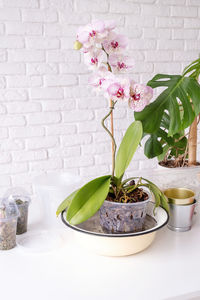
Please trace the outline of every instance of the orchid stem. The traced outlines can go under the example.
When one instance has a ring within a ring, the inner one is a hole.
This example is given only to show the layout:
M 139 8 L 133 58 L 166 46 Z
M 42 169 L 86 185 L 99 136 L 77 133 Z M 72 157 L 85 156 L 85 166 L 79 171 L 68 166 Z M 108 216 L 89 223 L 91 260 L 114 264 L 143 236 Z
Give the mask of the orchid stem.
M 110 110 L 108 114 L 103 118 L 101 123 L 103 127 L 109 135 L 111 137 L 112 141 L 112 178 L 114 177 L 115 167 L 115 161 L 116 147 L 117 149 L 116 143 L 114 138 L 113 121 L 113 110 L 116 103 L 117 102 L 115 102 L 111 100 L 110 101 Z M 105 121 L 110 115 L 111 117 L 111 132 L 105 125 Z

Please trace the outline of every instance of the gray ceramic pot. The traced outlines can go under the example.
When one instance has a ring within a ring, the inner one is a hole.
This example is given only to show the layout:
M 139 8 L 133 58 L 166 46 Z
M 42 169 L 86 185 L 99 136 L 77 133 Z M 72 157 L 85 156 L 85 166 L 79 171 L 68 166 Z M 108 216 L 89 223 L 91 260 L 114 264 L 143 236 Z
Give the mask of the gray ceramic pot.
M 100 210 L 100 223 L 104 231 L 109 232 L 116 233 L 120 233 L 140 231 L 143 229 L 144 220 L 146 215 L 147 205 L 150 200 L 150 194 L 148 199 L 142 202 L 134 203 L 123 203 L 113 202 L 105 200 Z

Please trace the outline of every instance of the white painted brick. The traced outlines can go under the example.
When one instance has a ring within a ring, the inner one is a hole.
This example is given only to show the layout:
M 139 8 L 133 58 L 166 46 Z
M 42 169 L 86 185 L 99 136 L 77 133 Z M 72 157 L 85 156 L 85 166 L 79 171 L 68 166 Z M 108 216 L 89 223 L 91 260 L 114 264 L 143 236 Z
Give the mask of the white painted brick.
M 126 110 L 127 106 L 126 108 L 119 107 L 119 106 L 114 109 L 113 114 L 114 119 L 124 119 L 126 116 Z M 103 108 L 104 109 L 99 109 L 95 111 L 95 115 L 97 120 L 98 120 L 98 123 L 102 122 L 101 121 L 109 111 L 108 107 L 107 109 Z M 103 129 L 102 125 L 101 128 L 102 129 Z M 110 122 L 109 120 L 108 123 Z
M 139 165 L 139 169 L 142 170 L 153 169 L 153 168 L 155 169 L 157 165 L 157 161 L 156 160 L 152 160 L 152 159 L 150 160 L 140 161 Z
M 184 21 L 184 27 L 187 28 L 195 28 L 199 29 L 200 27 L 200 19 L 198 18 L 185 18 Z
M 46 36 L 70 36 L 75 37 L 77 29 L 77 25 L 71 25 L 63 23 L 61 24 L 57 24 L 57 23 L 55 24 L 46 24 L 44 28 L 44 32 Z
M 17 75 L 19 76 L 8 76 L 6 77 L 7 81 L 7 84 L 9 88 L 16 88 L 21 87 L 19 88 L 30 87 L 37 87 L 42 85 L 42 77 L 40 76 L 23 76 Z
M 60 39 L 61 43 L 61 49 L 68 49 L 72 50 L 75 38 L 73 37 L 65 37 Z
M 184 5 L 186 1 L 187 0 L 158 0 L 158 3 L 164 5 Z
M 73 8 L 73 0 L 66 0 L 68 1 L 64 0 L 40 0 L 40 7 L 43 8 L 47 8 L 51 7 L 54 8 L 58 8 L 59 11 L 63 11 L 61 10 L 66 9 L 66 13 L 70 14 Z
M 43 30 L 42 25 L 43 24 L 35 23 L 28 23 L 12 22 L 8 22 L 10 23 L 6 23 L 6 34 L 19 35 L 42 35 Z
M 5 25 L 4 24 L 0 24 L 0 35 L 4 35 L 5 31 Z
M 135 27 L 138 28 L 149 27 L 153 27 L 155 23 L 155 18 L 151 16 L 145 16 L 145 18 L 144 18 L 140 16 L 136 16 L 132 17 L 131 15 L 127 15 L 126 17 L 125 15 L 125 26 Z
M 135 73 L 139 73 L 143 72 L 142 73 L 146 72 L 151 73 L 153 72 L 153 63 L 141 62 L 136 62 L 134 66 Z
M 11 183 L 10 176 L 5 175 L 1 175 L 3 176 L 0 176 L 0 186 L 9 186 Z
M 11 156 L 8 152 L 2 151 L 0 151 L 0 163 L 2 164 L 3 163 L 7 163 L 11 162 Z
M 200 45 L 200 41 L 198 40 L 192 40 L 190 41 L 185 41 L 185 50 L 198 50 L 199 53 Z
M 130 14 L 136 14 L 136 15 L 140 13 L 140 6 L 134 3 L 129 1 L 130 2 L 118 0 L 111 0 L 110 3 L 110 11 L 113 13 Z
M 23 9 L 22 12 L 22 21 L 25 22 L 35 22 L 33 23 L 41 22 L 50 23 L 48 22 L 53 22 L 57 21 L 57 11 L 56 13 L 55 9 L 46 9 L 42 10 L 34 9 Z
M 22 184 L 25 185 L 31 185 L 33 180 L 32 175 L 30 175 L 34 173 L 35 172 L 30 172 L 32 173 L 30 174 L 27 173 L 23 174 L 21 172 L 20 176 L 18 175 L 12 175 L 11 178 L 13 186 L 20 186 L 21 188 Z
M 81 155 L 81 147 L 79 146 L 75 146 L 71 147 L 68 147 L 56 149 L 49 149 L 48 151 L 48 155 L 50 158 L 55 157 L 67 158 L 70 157 L 76 157 Z
M 19 48 L 23 48 L 24 46 L 24 39 L 22 37 L 8 36 L 4 37 L 0 36 L 0 42 L 1 48 L 15 48 L 13 49 Z
M 79 13 L 71 12 L 69 15 L 69 11 L 65 9 L 63 10 L 59 10 L 59 18 L 62 23 L 65 23 L 75 25 L 84 25 L 90 22 L 90 14 L 88 13 Z M 111 17 L 110 17 L 111 19 L 113 18 Z M 102 18 L 97 18 L 100 19 Z M 105 16 L 104 14 L 103 16 Z M 65 2 L 66 4 L 66 1 Z
M 84 154 L 98 154 L 107 153 L 111 151 L 111 147 L 110 143 L 104 143 L 106 142 L 102 143 L 86 145 L 81 146 L 81 152 Z
M 19 9 L 11 8 L 1 8 L 0 11 L 0 21 L 19 21 L 20 19 L 20 11 Z
M 44 150 L 32 151 L 28 151 L 24 150 L 26 151 L 18 151 L 12 152 L 12 155 L 13 161 L 17 162 L 32 161 L 38 160 L 42 160 L 47 158 L 47 152 Z
M 79 123 L 78 126 L 78 132 L 81 133 L 93 132 L 97 132 L 102 130 L 102 128 L 100 124 L 100 121 L 98 124 L 97 120 L 93 120 L 95 121 L 86 121 L 83 123 Z
M 49 159 L 45 161 L 35 162 L 30 162 L 30 170 L 33 171 L 41 171 L 54 170 L 61 169 L 63 166 L 62 160 L 58 158 L 56 159 Z
M 174 74 L 181 73 L 182 68 L 181 63 L 177 62 L 166 63 L 162 62 L 164 63 L 158 62 L 160 63 L 155 63 L 154 65 L 154 69 L 156 73 L 162 73 L 162 70 L 165 70 L 165 73 L 170 74 Z
M 26 103 L 17 102 L 13 102 L 6 105 L 9 114 L 17 114 L 22 113 L 37 112 L 41 111 L 41 104 L 39 103 L 26 102 Z
M 51 88 L 32 88 L 31 93 L 31 98 L 34 99 L 42 99 L 40 100 L 47 99 L 62 99 L 63 97 L 64 92 L 63 91 L 61 88 L 53 87 L 49 87 Z
M 1 76 L 0 77 L 0 89 L 2 89 L 6 87 L 6 78 Z
M 0 101 L 26 101 L 28 98 L 27 91 L 23 89 L 1 89 L 0 92 Z
M 172 35 L 172 34 L 170 29 L 166 29 L 162 28 L 163 29 L 156 29 L 155 31 L 155 28 L 144 28 L 144 38 L 146 39 L 150 38 L 157 39 L 170 39 Z
M 150 51 L 146 52 L 146 60 L 149 61 L 153 62 L 157 61 L 164 62 L 168 62 L 173 60 L 173 52 L 167 51 L 161 51 L 163 50 L 157 51 L 157 50 L 155 51 Z
M 31 64 L 27 64 L 27 74 L 32 75 L 40 75 L 53 74 L 57 74 L 58 72 L 58 66 L 56 64 L 44 63 L 33 63 Z
M 6 50 L 4 50 L 0 49 L 0 62 L 4 62 L 5 61 L 7 57 Z
M 61 117 L 60 113 L 54 112 L 41 112 L 39 113 L 32 113 L 27 116 L 27 120 L 28 124 L 32 125 L 43 124 L 52 124 L 60 122 L 61 118 Z
M 62 86 L 60 87 L 75 85 L 77 84 L 77 76 L 73 75 L 49 75 L 45 76 L 45 85 L 48 86 Z
M 72 134 L 76 133 L 76 127 L 75 125 L 67 124 L 58 124 L 60 125 L 56 125 L 46 126 L 46 129 L 47 135 L 51 136 L 58 135 L 63 135 Z
M 181 62 L 186 61 L 190 62 L 197 59 L 198 55 L 197 57 L 197 52 L 195 51 L 174 51 L 174 59 L 175 61 L 179 61 Z
M 193 40 L 197 39 L 199 32 L 199 30 L 191 29 L 174 29 L 173 32 L 173 39 L 183 40 L 186 39 L 195 39 Z
M 142 33 L 143 33 L 142 29 L 136 28 L 131 27 L 133 26 L 127 26 L 126 28 L 122 27 L 118 28 L 119 35 L 120 34 L 121 34 L 125 35 L 130 38 L 137 38 L 142 37 Z
M 58 137 L 33 137 L 29 139 L 28 138 L 26 142 L 27 146 L 27 149 L 32 149 L 30 150 L 39 149 L 46 149 L 50 148 L 57 147 L 59 143 L 59 141 Z
M 68 73 L 75 74 L 79 73 L 80 74 L 84 74 L 88 73 L 88 67 L 87 69 L 86 65 L 80 65 L 80 63 L 65 63 L 61 63 L 60 66 L 60 72 L 65 74 Z
M 198 13 L 198 9 L 196 7 L 192 7 L 178 6 L 172 6 L 171 9 L 171 14 L 172 16 L 183 17 L 197 17 Z
M 73 134 L 75 135 L 70 135 L 62 137 L 61 136 L 61 140 L 63 147 L 79 145 L 83 145 L 91 143 L 92 140 L 92 136 L 89 134 Z
M 62 111 L 75 109 L 75 104 L 76 104 L 74 100 L 68 99 L 64 99 L 66 100 L 51 100 L 49 101 L 45 100 L 42 104 L 43 111 Z
M 178 28 L 183 26 L 183 20 L 184 22 L 183 18 L 175 18 L 169 17 L 171 18 L 165 17 L 158 17 L 157 20 L 157 26 L 161 28 L 166 28 L 164 27 L 170 28 L 174 28 L 178 27 Z
M 6 139 L 1 142 L 0 149 L 3 151 L 17 150 L 21 150 L 24 149 L 25 144 L 23 143 L 25 142 L 19 139 Z
M 75 0 L 75 7 L 78 12 L 88 12 L 88 9 L 91 12 L 108 12 L 108 2 L 105 0 L 97 1 L 99 0 L 87 0 L 87 5 L 84 1 L 80 0 Z
M 19 50 L 8 50 L 8 60 L 12 62 L 43 62 L 45 59 L 45 55 L 44 51 L 36 50 L 28 50 L 23 49 Z
M 22 7 L 29 8 L 38 8 L 39 6 L 38 0 L 17 0 L 11 1 L 7 0 L 3 0 L 3 5 L 9 7 L 17 7 L 24 8 Z
M 7 63 L 2 62 L 1 64 L 0 62 L 0 74 L 10 75 L 13 74 L 25 74 L 25 64 L 19 63 Z
M 0 105 L 0 114 L 6 114 L 7 110 L 5 106 L 4 105 Z
M 197 6 L 199 6 L 200 2 L 199 4 L 199 0 L 188 0 L 188 5 Z
M 110 139 L 109 135 L 105 132 L 97 132 L 92 135 L 93 137 L 93 142 L 96 144 L 104 142 L 110 141 Z M 116 127 L 116 124 L 115 125 Z
M 158 43 L 158 49 L 161 50 L 180 50 L 184 48 L 184 41 L 180 40 L 168 40 L 167 42 L 164 40 L 159 40 Z
M 3 139 L 8 137 L 8 129 L 6 128 L 0 128 L 0 139 Z
M 13 174 L 22 173 L 28 171 L 28 164 L 26 163 L 12 163 L 14 162 L 7 164 L 2 164 L 0 170 L 0 174 Z
M 81 99 L 83 98 L 77 99 L 78 107 L 78 108 L 83 109 L 89 109 L 98 108 L 96 109 L 106 107 L 108 106 L 107 100 L 103 97 L 97 97 L 99 96 L 91 98 L 87 98 Z
M 78 51 L 66 50 L 51 50 L 47 51 L 47 61 L 50 62 L 80 62 L 80 53 Z
M 74 157 L 66 158 L 64 160 L 64 168 L 80 167 L 91 166 L 93 165 L 94 161 L 93 157 L 91 155 L 85 156 L 87 155 L 83 156 L 83 155 L 80 157 L 76 157 L 76 159 L 72 158 Z
M 65 122 L 72 122 L 70 123 L 85 121 L 92 120 L 94 117 L 94 113 L 92 111 L 88 110 L 81 110 L 75 109 L 77 110 L 66 111 L 62 113 L 64 123 Z M 84 127 L 84 124 L 83 125 Z
M 37 137 L 44 136 L 45 132 L 45 129 L 40 126 L 38 127 L 36 126 L 32 127 L 28 126 L 30 127 L 24 127 L 20 128 L 16 127 L 16 128 L 14 127 L 9 129 L 9 133 L 10 137 L 15 138 L 24 138 Z
M 131 39 L 129 45 L 131 50 L 132 49 L 141 50 L 145 49 L 143 50 L 155 49 L 156 47 L 156 40 L 151 40 L 135 39 Z
M 109 174 L 109 169 L 107 165 L 101 165 L 100 167 L 100 164 L 97 168 L 97 166 L 84 167 L 80 167 L 80 176 L 82 177 L 93 176 L 95 177 L 104 175 Z
M 42 37 L 44 38 L 38 37 L 27 37 L 26 40 L 26 46 L 27 48 L 36 49 L 55 49 L 59 48 L 60 43 L 58 38 L 50 38 Z
M 110 153 L 106 153 L 95 155 L 95 165 L 96 165 L 109 164 L 107 165 L 111 164 L 112 159 L 112 155 L 110 150 Z
M 170 7 L 157 5 L 158 4 L 152 5 L 144 5 L 146 4 L 142 5 L 142 15 L 144 16 L 148 15 L 146 16 L 169 16 L 170 14 Z
M 19 116 L 19 115 L 14 117 L 9 115 L 4 116 L 0 115 L 0 125 L 1 127 L 16 126 L 24 126 L 26 123 L 25 118 L 23 116 Z

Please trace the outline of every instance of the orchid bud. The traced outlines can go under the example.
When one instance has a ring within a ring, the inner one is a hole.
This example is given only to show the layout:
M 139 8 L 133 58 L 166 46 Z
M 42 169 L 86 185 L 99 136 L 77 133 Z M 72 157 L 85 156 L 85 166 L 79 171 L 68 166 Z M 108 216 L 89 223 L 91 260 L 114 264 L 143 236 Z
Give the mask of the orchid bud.
M 74 49 L 76 50 L 80 50 L 82 47 L 83 46 L 82 43 L 80 43 L 77 39 L 74 43 Z

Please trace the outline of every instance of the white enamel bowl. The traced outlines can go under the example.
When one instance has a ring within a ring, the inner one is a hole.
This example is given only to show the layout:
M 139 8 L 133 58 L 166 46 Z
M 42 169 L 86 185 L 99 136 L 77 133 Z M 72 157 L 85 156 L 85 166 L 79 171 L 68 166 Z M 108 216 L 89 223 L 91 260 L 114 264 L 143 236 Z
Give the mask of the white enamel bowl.
M 63 223 L 69 227 L 74 231 L 74 235 L 76 240 L 82 247 L 86 248 L 90 251 L 94 252 L 100 255 L 111 256 L 125 256 L 134 254 L 142 251 L 151 245 L 155 237 L 157 231 L 167 224 L 169 217 L 167 212 L 163 208 L 159 207 L 156 209 L 155 216 L 153 212 L 154 206 L 154 202 L 149 202 L 147 212 L 147 216 L 144 230 L 140 232 L 131 233 L 113 234 L 103 232 L 99 224 L 99 215 L 98 213 L 93 217 L 83 223 L 76 226 L 71 225 L 66 221 L 65 216 L 65 212 L 62 212 L 61 216 Z

